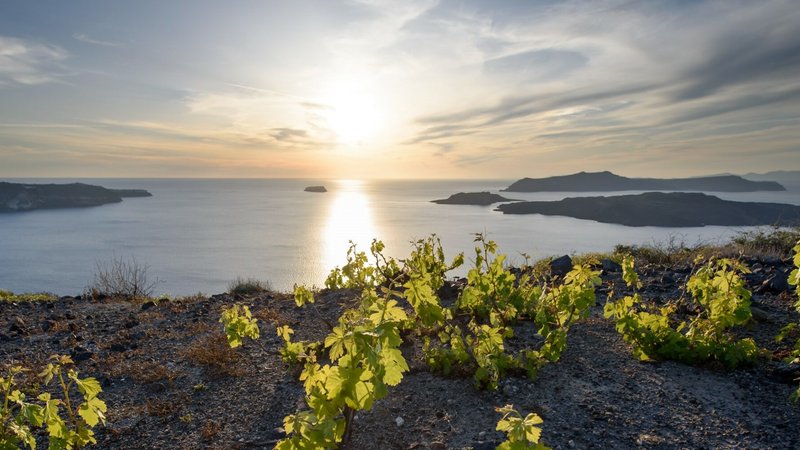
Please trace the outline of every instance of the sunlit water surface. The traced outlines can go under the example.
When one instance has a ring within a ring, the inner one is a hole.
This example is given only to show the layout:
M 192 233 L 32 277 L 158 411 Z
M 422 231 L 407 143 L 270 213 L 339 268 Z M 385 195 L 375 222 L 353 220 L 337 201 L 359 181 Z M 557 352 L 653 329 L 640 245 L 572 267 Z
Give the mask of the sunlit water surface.
M 154 197 L 125 199 L 122 203 L 82 209 L 46 210 L 0 215 L 0 288 L 18 292 L 46 291 L 64 295 L 78 295 L 90 282 L 98 264 L 116 258 L 134 258 L 141 264 L 148 264 L 150 277 L 158 277 L 157 293 L 185 295 L 201 292 L 209 294 L 224 292 L 235 277 L 252 277 L 269 281 L 274 289 L 287 291 L 296 283 L 321 285 L 329 269 L 343 263 L 350 239 L 365 251 L 374 237 L 385 242 L 388 254 L 398 257 L 408 255 L 410 241 L 436 233 L 441 239 L 449 258 L 461 251 L 471 256 L 474 233 L 487 233 L 514 264 L 524 260 L 523 253 L 535 258 L 593 251 L 609 251 L 617 244 L 659 244 L 671 240 L 688 244 L 723 242 L 747 227 L 668 228 L 619 226 L 563 217 L 532 215 L 502 215 L 490 207 L 439 205 L 429 202 L 459 192 L 488 190 L 496 192 L 514 180 L 380 181 L 335 180 L 284 180 L 94 179 L 90 180 L 55 180 L 59 182 L 81 181 L 116 188 L 138 188 L 150 190 Z M 790 191 L 740 194 L 715 194 L 726 199 L 800 204 L 800 186 L 789 186 Z M 545 193 L 537 194 L 505 193 L 507 197 L 529 200 L 553 200 L 575 195 L 610 195 L 606 194 Z M 303 192 L 304 186 L 324 183 L 330 192 L 324 194 Z M 23 180 L 33 182 L 55 182 L 51 180 Z

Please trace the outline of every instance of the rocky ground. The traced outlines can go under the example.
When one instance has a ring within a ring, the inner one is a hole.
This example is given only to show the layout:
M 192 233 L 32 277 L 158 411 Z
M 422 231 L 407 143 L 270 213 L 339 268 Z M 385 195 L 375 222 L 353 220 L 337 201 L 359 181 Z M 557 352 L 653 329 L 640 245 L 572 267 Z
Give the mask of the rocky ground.
M 353 301 L 355 292 L 337 291 L 322 293 L 317 310 L 296 308 L 288 294 L 267 293 L 241 300 L 228 294 L 145 303 L 111 299 L 91 300 L 63 296 L 56 302 L 0 303 L 0 366 L 17 363 L 39 368 L 51 354 L 71 354 L 82 376 L 95 376 L 103 385 L 101 397 L 109 405 L 107 426 L 97 428 L 98 448 L 128 449 L 149 448 L 201 448 L 242 449 L 271 448 L 282 436 L 282 418 L 303 406 L 303 391 L 296 369 L 283 364 L 277 351 L 281 342 L 275 333 L 276 324 L 291 324 L 298 339 L 321 339 L 327 329 L 320 317 L 334 321 L 345 305 Z M 358 414 L 351 449 L 494 448 L 503 438 L 494 428 L 499 417 L 493 408 L 510 403 L 523 412 L 535 411 L 544 419 L 542 440 L 554 448 L 632 448 L 800 449 L 800 407 L 788 401 L 794 388 L 790 365 L 765 359 L 753 367 L 729 370 L 713 365 L 695 367 L 673 362 L 638 362 L 601 310 L 613 282 L 621 285 L 619 272 L 606 271 L 590 318 L 571 327 L 567 349 L 559 362 L 546 366 L 535 381 L 517 377 L 506 378 L 495 392 L 475 391 L 471 379 L 447 379 L 427 372 L 416 342 L 403 346 L 411 367 L 400 385 L 369 412 Z M 784 324 L 800 319 L 790 308 L 795 296 L 785 282 L 789 262 L 773 259 L 748 261 L 755 272 L 747 277 L 753 291 L 754 321 L 738 334 L 752 337 L 774 357 L 785 356 L 789 344 L 776 344 L 773 338 Z M 219 321 L 220 309 L 237 301 L 248 304 L 261 325 L 261 338 L 234 351 L 228 348 Z M 640 270 L 647 300 L 658 302 L 681 295 L 680 287 L 689 275 L 689 267 L 647 266 Z M 530 324 L 522 323 L 517 330 L 517 345 L 534 334 Z

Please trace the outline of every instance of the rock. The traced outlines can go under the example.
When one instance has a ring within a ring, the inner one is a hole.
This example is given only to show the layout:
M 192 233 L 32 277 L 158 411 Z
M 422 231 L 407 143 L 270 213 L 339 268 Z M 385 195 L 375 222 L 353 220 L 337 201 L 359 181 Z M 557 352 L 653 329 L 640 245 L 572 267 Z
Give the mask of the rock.
M 555 276 L 564 276 L 571 270 L 573 266 L 571 258 L 569 255 L 564 255 L 560 257 L 555 259 L 550 262 L 550 266 L 551 274 Z
M 761 288 L 758 292 L 772 292 L 779 293 L 784 292 L 789 290 L 788 278 L 787 274 L 786 274 L 781 271 L 776 271 L 776 273 L 765 280 L 762 284 Z
M 601 197 L 572 197 L 557 201 L 530 201 L 502 204 L 496 208 L 505 214 L 536 214 L 566 216 L 580 219 L 631 226 L 688 227 L 698 227 L 710 225 L 735 226 L 777 225 L 790 226 L 800 224 L 800 206 L 787 204 L 728 201 L 714 196 L 698 193 L 670 192 L 647 192 L 642 194 Z
M 154 302 L 155 301 L 149 300 L 142 304 L 140 309 L 143 311 L 145 311 L 158 305 Z
M 79 346 L 74 348 L 71 352 L 71 357 L 75 363 L 87 360 L 92 358 L 93 354 L 94 353 L 83 347 Z
M 778 267 L 783 265 L 784 264 L 782 260 L 780 258 L 772 256 L 767 257 L 763 258 L 763 263 L 768 266 Z
M 319 193 L 323 193 L 327 192 L 327 189 L 323 186 L 319 185 L 321 186 L 309 186 L 305 187 L 304 191 L 307 192 Z
M 13 321 L 9 329 L 10 332 L 21 334 L 25 334 L 27 330 L 27 326 L 23 318 L 17 315 L 13 320 Z
M 99 186 L 80 183 L 62 184 L 27 184 L 0 182 L 0 212 L 14 212 L 27 211 L 39 209 L 87 207 L 121 202 L 123 197 L 140 197 L 151 196 L 149 192 L 142 190 L 119 190 L 109 189 Z
M 774 367 L 770 373 L 770 376 L 777 381 L 790 384 L 794 384 L 799 377 L 800 379 L 800 365 L 796 364 L 791 364 L 779 361 L 769 363 Z
M 607 273 L 620 272 L 622 269 L 621 265 L 607 258 L 601 259 L 602 270 Z
M 753 319 L 758 322 L 765 322 L 770 323 L 776 321 L 776 319 L 773 315 L 758 307 L 751 304 L 751 314 Z
M 483 192 L 458 193 L 452 195 L 446 199 L 432 200 L 432 203 L 442 204 L 486 206 L 500 202 L 507 202 L 520 201 L 518 200 L 510 199 L 485 191 Z
M 395 422 L 398 427 L 402 427 L 403 426 L 405 422 L 403 418 L 399 416 L 395 418 Z
M 703 191 L 726 192 L 785 191 L 785 187 L 775 181 L 751 181 L 736 175 L 713 176 L 677 179 L 628 178 L 605 171 L 603 172 L 580 172 L 575 174 L 536 179 L 524 178 L 514 183 L 502 191 L 527 192 L 587 192 L 645 190 L 664 191 Z

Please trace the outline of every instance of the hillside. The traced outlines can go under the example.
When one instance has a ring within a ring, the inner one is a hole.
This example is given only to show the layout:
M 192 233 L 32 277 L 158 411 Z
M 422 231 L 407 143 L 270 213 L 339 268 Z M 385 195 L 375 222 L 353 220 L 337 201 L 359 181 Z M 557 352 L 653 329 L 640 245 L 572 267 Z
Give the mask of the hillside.
M 27 184 L 0 182 L 0 212 L 16 212 L 42 209 L 88 207 L 121 202 L 124 197 L 145 197 L 152 196 L 148 191 L 136 189 L 109 189 L 99 186 L 81 183 L 61 184 Z
M 517 200 L 505 198 L 505 197 L 485 191 L 483 192 L 473 192 L 465 193 L 463 192 L 452 195 L 446 199 L 432 200 L 431 203 L 457 205 L 472 205 L 485 206 L 501 202 L 517 201 Z
M 540 201 L 520 202 L 500 205 L 497 209 L 505 214 L 532 214 L 557 215 L 631 226 L 694 227 L 713 225 L 737 226 L 777 225 L 792 226 L 800 224 L 800 206 L 772 203 L 740 202 L 723 200 L 714 196 L 698 193 L 671 193 L 649 192 L 644 194 L 601 197 L 572 197 L 557 201 Z
M 276 326 L 287 324 L 296 330 L 295 340 L 322 340 L 344 308 L 357 304 L 357 293 L 351 290 L 321 291 L 314 307 L 297 308 L 291 295 L 267 291 L 241 298 L 229 294 L 139 302 L 108 298 L 63 297 L 54 302 L 0 302 L 0 360 L 3 367 L 15 361 L 39 370 L 51 354 L 71 354 L 81 375 L 97 377 L 103 389 L 100 397 L 108 404 L 108 425 L 97 428 L 98 449 L 196 448 L 272 448 L 282 436 L 283 418 L 303 405 L 303 386 L 295 368 L 281 361 Z M 729 370 L 712 363 L 693 366 L 669 361 L 639 362 L 610 322 L 601 315 L 608 292 L 626 293 L 619 270 L 609 263 L 588 318 L 572 325 L 562 360 L 545 366 L 534 381 L 517 372 L 507 375 L 495 391 L 476 390 L 468 376 L 445 377 L 429 372 L 422 356 L 420 338 L 409 332 L 400 348 L 411 369 L 370 411 L 357 413 L 351 449 L 493 449 L 503 438 L 495 429 L 499 416 L 493 408 L 508 404 L 543 417 L 542 440 L 554 448 L 638 448 L 793 449 L 800 447 L 800 409 L 787 400 L 794 388 L 794 367 L 762 358 L 755 366 Z M 787 261 L 773 257 L 745 259 L 753 272 L 745 278 L 753 293 L 753 321 L 735 332 L 738 337 L 752 337 L 768 356 L 785 357 L 788 344 L 776 344 L 774 337 L 782 326 L 799 318 L 792 308 L 794 293 L 778 281 L 791 269 Z M 641 294 L 647 303 L 659 305 L 687 294 L 682 289 L 692 269 L 688 263 L 655 264 L 644 261 L 638 268 L 644 284 Z M 220 310 L 237 302 L 250 306 L 261 327 L 261 339 L 230 350 L 219 322 Z M 510 351 L 538 343 L 532 322 L 525 320 L 514 326 L 514 339 L 508 341 Z M 467 280 L 450 282 L 440 292 L 443 303 L 450 305 Z
M 672 179 L 640 178 L 628 178 L 605 171 L 592 173 L 584 172 L 569 175 L 535 179 L 529 178 L 524 178 L 513 183 L 503 191 L 514 192 L 592 192 L 640 190 L 647 191 L 681 191 L 726 192 L 781 191 L 786 189 L 775 181 L 751 181 L 735 175 L 725 175 L 705 177 Z

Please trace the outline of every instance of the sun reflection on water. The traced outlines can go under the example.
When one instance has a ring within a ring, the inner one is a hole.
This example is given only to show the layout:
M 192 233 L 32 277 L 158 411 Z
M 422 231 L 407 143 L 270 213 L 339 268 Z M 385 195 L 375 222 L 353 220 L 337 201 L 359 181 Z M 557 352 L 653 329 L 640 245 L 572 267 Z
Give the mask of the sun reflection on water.
M 328 269 L 345 264 L 346 252 L 349 246 L 349 241 L 356 243 L 358 250 L 368 252 L 372 239 L 378 236 L 375 227 L 369 198 L 364 191 L 364 182 L 359 180 L 339 180 L 334 190 L 335 197 L 330 206 L 324 231 L 324 266 Z

